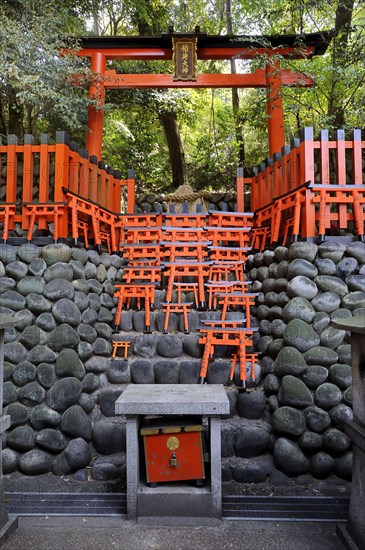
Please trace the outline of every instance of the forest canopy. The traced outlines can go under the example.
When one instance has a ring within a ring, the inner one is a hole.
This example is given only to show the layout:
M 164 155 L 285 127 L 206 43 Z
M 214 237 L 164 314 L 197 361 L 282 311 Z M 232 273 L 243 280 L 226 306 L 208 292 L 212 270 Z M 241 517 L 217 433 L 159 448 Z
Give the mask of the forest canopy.
M 214 35 L 247 35 L 300 34 L 334 29 L 334 35 L 324 56 L 317 56 L 310 60 L 281 60 L 282 66 L 307 74 L 315 79 L 315 86 L 308 88 L 287 87 L 283 89 L 286 139 L 287 143 L 305 126 L 313 126 L 316 132 L 323 129 L 363 127 L 365 118 L 365 3 L 354 0 L 183 0 L 2 0 L 0 7 L 0 133 L 4 143 L 8 134 L 15 134 L 21 139 L 25 133 L 32 133 L 37 140 L 42 132 L 54 135 L 56 130 L 66 130 L 81 146 L 85 145 L 87 109 L 90 103 L 85 86 L 74 86 L 76 73 L 85 82 L 92 78 L 87 60 L 74 55 L 79 46 L 78 36 L 158 35 L 172 27 L 178 32 L 193 31 L 198 24 L 202 32 Z M 196 189 L 233 189 L 237 165 L 242 165 L 247 169 L 260 162 L 268 154 L 267 137 L 266 91 L 257 89 L 182 89 L 178 90 L 109 90 L 106 97 L 103 145 L 103 160 L 124 172 L 129 168 L 134 168 L 141 187 L 169 191 L 188 181 Z M 199 62 L 199 72 L 251 72 L 257 67 L 265 67 L 265 58 L 249 61 L 214 61 Z M 119 72 L 172 72 L 169 62 L 115 62 L 110 65 Z M 181 146 L 184 167 L 171 162 L 167 138 L 171 127 Z M 67 47 L 70 55 L 59 55 Z

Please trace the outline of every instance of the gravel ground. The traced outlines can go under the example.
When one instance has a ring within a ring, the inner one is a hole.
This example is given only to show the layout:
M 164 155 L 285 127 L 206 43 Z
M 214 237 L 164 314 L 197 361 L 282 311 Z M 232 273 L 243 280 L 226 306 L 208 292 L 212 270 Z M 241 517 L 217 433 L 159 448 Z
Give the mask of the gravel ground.
M 225 550 L 233 549 L 246 550 L 344 550 L 344 546 L 336 534 L 336 526 L 331 523 L 303 523 L 233 522 L 223 522 L 219 527 L 148 527 L 116 518 L 20 518 L 18 529 L 3 546 L 2 550 L 90 550 L 104 550 L 108 549 L 125 550 Z

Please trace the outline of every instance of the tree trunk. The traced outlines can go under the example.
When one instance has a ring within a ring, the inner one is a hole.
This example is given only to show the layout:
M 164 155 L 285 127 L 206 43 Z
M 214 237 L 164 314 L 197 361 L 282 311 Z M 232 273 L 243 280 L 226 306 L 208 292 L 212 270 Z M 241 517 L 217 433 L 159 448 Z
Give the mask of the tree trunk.
M 239 97 L 237 88 L 232 88 L 232 105 L 233 115 L 235 130 L 236 140 L 238 148 L 238 160 L 239 166 L 245 166 L 245 154 L 244 137 L 243 130 L 242 121 L 239 115 Z M 229 35 L 233 35 L 233 29 L 231 7 L 231 0 L 226 0 L 226 16 L 227 32 Z M 236 66 L 236 61 L 233 59 L 230 60 L 231 70 L 232 75 L 237 73 Z
M 335 28 L 336 35 L 334 39 L 333 50 L 333 64 L 334 68 L 345 66 L 348 61 L 347 57 L 349 36 L 350 36 L 352 16 L 354 5 L 354 0 L 339 0 L 338 6 L 336 11 Z M 345 114 L 340 95 L 337 89 L 338 78 L 335 70 L 333 79 L 331 95 L 330 96 L 328 108 L 328 114 L 333 118 L 334 124 L 337 128 L 343 127 L 345 123 Z
M 159 114 L 159 120 L 164 130 L 168 147 L 172 173 L 172 181 L 174 188 L 188 183 L 187 171 L 186 167 L 184 151 L 182 143 L 176 115 L 175 113 L 168 113 L 167 112 Z

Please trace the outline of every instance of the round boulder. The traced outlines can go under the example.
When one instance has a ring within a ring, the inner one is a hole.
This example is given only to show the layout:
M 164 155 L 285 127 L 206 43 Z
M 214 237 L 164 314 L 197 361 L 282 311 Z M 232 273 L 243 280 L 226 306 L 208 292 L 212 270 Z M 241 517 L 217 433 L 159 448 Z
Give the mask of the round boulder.
M 289 374 L 292 375 L 297 376 L 305 371 L 307 366 L 302 354 L 294 347 L 290 346 L 286 346 L 280 351 L 275 360 L 274 369 L 274 374 L 278 376 L 282 377 Z
M 305 417 L 308 428 L 310 430 L 317 433 L 322 433 L 330 427 L 331 423 L 331 419 L 328 413 L 322 409 L 316 406 L 312 406 L 307 408 L 304 412 Z
M 331 383 L 324 383 L 318 387 L 315 393 L 315 401 L 318 407 L 322 408 L 326 410 L 330 409 L 334 407 L 339 404 L 342 398 L 341 390 L 335 385 Z
M 321 346 L 316 346 L 304 353 L 304 359 L 308 365 L 322 365 L 326 367 L 330 366 L 338 361 L 338 356 L 336 352 L 332 349 Z
M 55 319 L 60 323 L 66 323 L 72 326 L 78 326 L 81 322 L 81 315 L 80 311 L 76 305 L 70 300 L 66 298 L 62 298 L 56 302 L 52 308 L 52 313 Z
M 13 449 L 19 451 L 23 452 L 32 449 L 35 445 L 35 432 L 30 426 L 24 425 L 26 426 L 19 426 L 15 428 L 11 431 L 7 433 L 7 445 Z
M 292 319 L 287 325 L 284 331 L 283 338 L 284 345 L 290 346 L 295 348 L 301 352 L 304 352 L 316 346 L 320 343 L 320 338 L 310 325 L 306 323 L 300 319 Z
M 298 437 L 305 431 L 306 425 L 304 413 L 292 407 L 287 406 L 283 406 L 274 411 L 272 419 L 272 424 L 274 431 L 282 435 L 286 435 L 292 437 Z
M 341 455 L 349 448 L 351 444 L 351 440 L 346 434 L 339 430 L 335 428 L 331 428 L 324 433 L 323 440 L 323 448 L 333 455 Z
M 310 468 L 311 472 L 315 477 L 320 478 L 326 477 L 333 471 L 335 463 L 334 459 L 328 454 L 321 451 L 316 453 L 311 457 L 310 462 Z
M 352 383 L 352 369 L 350 365 L 344 364 L 334 364 L 329 369 L 329 378 L 330 382 L 334 384 L 343 390 L 347 389 Z
M 92 432 L 92 440 L 97 452 L 102 455 L 106 455 L 123 452 L 125 451 L 125 427 L 123 424 L 112 422 L 108 420 L 100 420 L 94 424 Z
M 317 254 L 318 247 L 315 243 L 303 242 L 298 242 L 290 244 L 292 245 L 289 248 L 289 259 L 292 260 L 299 259 L 303 259 L 309 262 L 313 262 Z
M 313 307 L 309 301 L 304 298 L 300 297 L 294 297 L 285 306 L 283 310 L 283 320 L 287 323 L 292 320 L 299 319 L 307 323 L 311 323 L 315 316 L 315 311 Z
M 253 391 L 249 393 L 238 393 L 237 398 L 236 404 L 237 414 L 242 417 L 249 419 L 260 419 L 266 407 L 266 399 L 264 395 L 260 392 Z
M 315 278 L 315 282 L 321 292 L 332 292 L 336 294 L 341 298 L 348 292 L 348 288 L 345 282 L 340 278 L 335 276 L 325 275 L 320 275 Z
M 328 370 L 326 367 L 319 365 L 310 365 L 302 375 L 302 379 L 309 389 L 314 390 L 326 381 L 328 377 Z
M 314 279 L 318 275 L 318 271 L 315 265 L 307 260 L 301 258 L 297 258 L 289 263 L 287 278 L 290 280 L 299 275 L 307 277 L 310 279 Z
M 298 296 L 304 298 L 308 300 L 312 300 L 316 295 L 318 291 L 317 285 L 311 280 L 307 277 L 299 275 L 293 278 L 288 284 L 287 288 L 287 292 L 290 297 L 294 297 Z
M 297 444 L 285 438 L 281 437 L 275 443 L 273 456 L 276 467 L 288 475 L 297 475 L 306 473 L 309 469 L 310 463 L 309 459 L 305 455 Z
M 81 381 L 74 377 L 68 377 L 56 381 L 54 385 L 49 389 L 47 397 L 47 404 L 54 409 L 62 412 L 78 402 L 81 395 L 82 387 Z
M 58 262 L 62 262 L 67 263 L 71 258 L 71 248 L 65 244 L 61 243 L 55 243 L 42 247 L 41 252 L 41 256 L 46 262 L 49 266 L 54 264 Z
M 37 475 L 44 474 L 50 472 L 52 463 L 52 456 L 46 452 L 40 449 L 32 449 L 20 457 L 18 464 L 19 469 L 23 474 L 32 476 Z
M 269 435 L 268 431 L 261 427 L 255 426 L 244 426 L 236 431 L 234 439 L 234 447 L 236 456 L 239 456 L 243 458 L 248 458 L 261 455 L 265 452 L 269 444 Z
M 60 351 L 66 348 L 76 348 L 80 342 L 80 337 L 78 333 L 66 322 L 53 329 L 49 336 L 48 340 L 48 344 L 51 349 L 55 351 Z
M 66 410 L 63 415 L 61 421 L 60 428 L 62 432 L 71 437 L 81 437 L 86 440 L 91 440 L 91 419 L 87 415 L 83 409 L 79 404 L 75 404 Z

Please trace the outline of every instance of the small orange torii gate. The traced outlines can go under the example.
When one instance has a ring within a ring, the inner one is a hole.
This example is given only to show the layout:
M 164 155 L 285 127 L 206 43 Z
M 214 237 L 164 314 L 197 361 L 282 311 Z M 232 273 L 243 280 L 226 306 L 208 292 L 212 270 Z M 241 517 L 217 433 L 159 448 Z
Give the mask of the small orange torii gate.
M 88 114 L 88 130 L 86 144 L 89 154 L 101 158 L 105 95 L 107 89 L 170 88 L 267 88 L 268 136 L 270 157 L 285 145 L 283 104 L 281 91 L 283 86 L 299 86 L 308 87 L 313 85 L 313 80 L 308 76 L 285 69 L 281 69 L 279 58 L 302 59 L 309 59 L 314 55 L 323 55 L 334 33 L 330 31 L 299 35 L 233 36 L 212 36 L 199 32 L 187 33 L 166 32 L 159 36 L 123 36 L 83 37 L 79 39 L 81 47 L 76 55 L 89 57 L 91 61 L 90 65 L 95 77 L 89 88 L 89 98 L 97 100 L 97 106 L 90 106 Z M 237 74 L 196 74 L 196 60 L 228 60 L 233 59 L 248 60 L 265 56 L 267 60 L 265 69 L 256 69 L 253 73 Z M 172 60 L 174 65 L 174 74 L 121 74 L 107 68 L 107 62 L 116 60 Z

